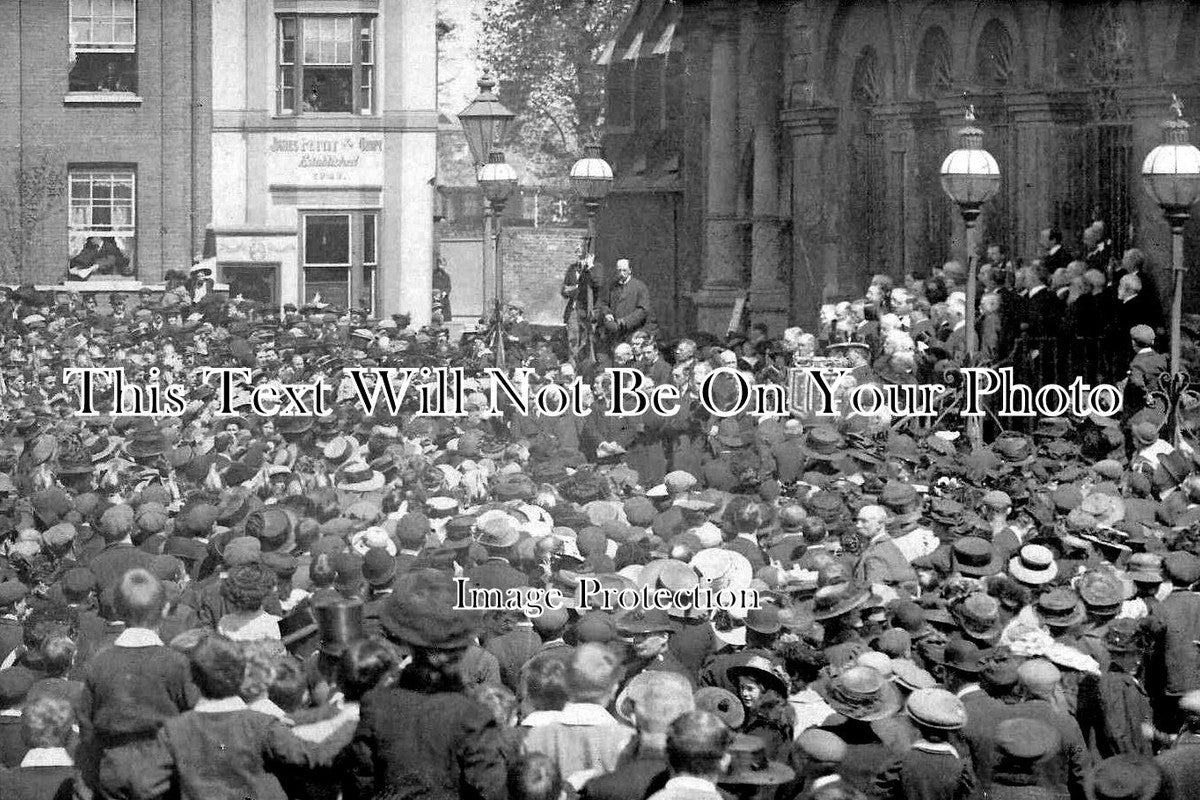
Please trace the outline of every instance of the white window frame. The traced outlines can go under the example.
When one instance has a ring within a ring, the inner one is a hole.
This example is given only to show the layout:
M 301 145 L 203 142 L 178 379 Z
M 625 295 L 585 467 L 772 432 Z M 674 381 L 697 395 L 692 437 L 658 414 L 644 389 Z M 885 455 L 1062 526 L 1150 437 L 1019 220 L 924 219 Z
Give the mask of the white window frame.
M 140 102 L 137 97 L 138 13 L 137 0 L 69 0 L 68 19 L 69 57 L 69 72 L 73 72 L 77 60 L 80 54 L 110 53 L 131 55 L 134 64 L 133 89 L 121 91 L 87 90 L 68 90 L 66 101 L 71 103 L 96 101 L 120 103 L 134 101 Z M 127 39 L 116 36 L 115 31 L 118 25 L 128 26 L 129 34 Z M 127 2 L 130 7 L 127 13 L 118 12 L 117 3 Z M 78 25 L 87 25 L 87 36 L 77 37 Z M 108 35 L 97 36 L 96 31 L 97 22 L 101 23 L 101 30 L 107 29 Z
M 374 13 L 288 13 L 277 15 L 275 28 L 276 114 L 283 116 L 350 114 L 357 116 L 373 116 L 378 103 L 378 74 L 379 16 Z M 305 93 L 305 71 L 309 68 L 350 68 L 351 109 L 347 111 L 304 111 Z M 339 60 L 336 50 L 336 34 L 332 43 L 333 53 L 324 52 L 320 42 L 316 43 L 316 61 L 307 61 L 311 31 L 316 31 L 324 23 L 331 23 L 335 28 L 342 20 L 350 25 L 349 60 Z M 295 34 L 292 61 L 284 61 L 284 24 L 290 21 L 294 27 Z M 369 29 L 369 58 L 364 58 L 364 27 Z M 285 100 L 285 90 L 293 95 L 290 105 Z M 368 102 L 363 102 L 364 89 L 368 95 Z
M 131 167 L 87 166 L 71 166 L 68 171 L 68 221 L 67 232 L 69 257 L 74 256 L 77 251 L 72 241 L 77 237 L 114 237 L 126 237 L 132 240 L 132 265 L 135 275 L 137 270 L 137 170 Z M 115 218 L 114 210 L 119 206 L 114 202 L 113 189 L 120 183 L 127 183 L 130 193 L 128 205 L 129 217 L 127 224 L 96 225 L 95 210 L 101 206 L 96 203 L 94 187 L 99 183 L 107 183 L 110 189 L 108 203 L 110 219 Z M 75 219 L 78 206 L 74 189 L 76 184 L 86 180 L 89 188 L 86 204 L 86 224 L 77 224 Z
M 132 16 L 117 16 L 116 4 L 121 0 L 70 0 L 69 21 L 70 44 L 73 50 L 95 52 L 136 53 L 137 45 L 137 0 L 129 0 L 132 10 Z M 94 35 L 95 21 L 108 19 L 113 28 L 120 21 L 132 24 L 132 41 L 124 42 L 113 39 L 96 42 Z M 85 42 L 77 41 L 75 36 L 76 22 L 85 19 L 89 21 L 89 27 L 92 34 Z M 107 15 L 95 13 L 97 5 L 108 6 L 110 10 Z M 81 6 L 86 6 L 87 13 L 80 13 L 76 10 Z

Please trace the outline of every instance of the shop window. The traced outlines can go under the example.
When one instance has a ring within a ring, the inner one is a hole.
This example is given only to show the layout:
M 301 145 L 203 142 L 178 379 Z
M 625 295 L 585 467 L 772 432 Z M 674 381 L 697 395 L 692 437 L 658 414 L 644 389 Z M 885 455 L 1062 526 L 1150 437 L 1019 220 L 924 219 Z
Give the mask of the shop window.
M 136 276 L 136 174 L 132 169 L 72 167 L 69 171 L 69 276 L 75 280 L 94 278 L 131 278 Z
M 228 284 L 230 297 L 240 296 L 248 300 L 261 303 L 268 308 L 278 306 L 278 268 L 274 266 L 257 265 L 221 265 L 221 276 L 224 282 Z
M 349 305 L 358 306 L 365 300 L 375 307 L 376 270 L 378 262 L 377 233 L 377 216 L 375 212 L 352 211 L 334 213 L 318 212 L 304 215 L 303 236 L 304 290 L 305 302 L 312 302 L 318 295 L 321 302 L 345 308 Z
M 335 113 L 373 114 L 374 108 L 375 62 L 374 16 L 336 15 L 288 15 L 278 17 L 277 54 L 278 68 L 277 104 L 280 115 Z
M 70 0 L 70 42 L 69 91 L 75 93 L 120 93 L 137 94 L 136 0 Z

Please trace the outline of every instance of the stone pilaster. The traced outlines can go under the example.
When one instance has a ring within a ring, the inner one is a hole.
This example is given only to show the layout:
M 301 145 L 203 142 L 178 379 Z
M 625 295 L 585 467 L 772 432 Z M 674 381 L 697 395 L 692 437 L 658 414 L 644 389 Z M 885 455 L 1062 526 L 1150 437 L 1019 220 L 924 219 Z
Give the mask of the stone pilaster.
M 780 214 L 780 134 L 779 111 L 783 86 L 781 65 L 783 60 L 783 15 L 774 4 L 761 3 L 757 9 L 756 28 L 756 45 L 753 50 L 752 74 L 756 85 L 753 114 L 754 183 L 751 236 L 751 269 L 750 308 L 753 321 L 766 323 L 773 332 L 786 326 L 790 301 L 784 278 L 790 271 L 790 228 Z
M 835 107 L 793 108 L 783 111 L 782 118 L 791 136 L 793 177 L 792 238 L 791 322 L 810 328 L 815 326 L 820 305 L 826 297 L 835 297 L 838 291 L 838 204 L 832 183 L 837 177 L 829 174 L 828 166 L 836 156 L 835 139 L 840 115 Z
M 737 212 L 738 159 L 738 18 L 736 10 L 729 4 L 714 8 L 710 17 L 711 52 L 708 130 L 706 160 L 706 194 L 703 285 L 693 298 L 696 309 L 698 327 L 702 330 L 719 333 L 724 332 L 734 300 L 745 287 L 741 285 L 745 252 L 745 234 L 743 221 Z

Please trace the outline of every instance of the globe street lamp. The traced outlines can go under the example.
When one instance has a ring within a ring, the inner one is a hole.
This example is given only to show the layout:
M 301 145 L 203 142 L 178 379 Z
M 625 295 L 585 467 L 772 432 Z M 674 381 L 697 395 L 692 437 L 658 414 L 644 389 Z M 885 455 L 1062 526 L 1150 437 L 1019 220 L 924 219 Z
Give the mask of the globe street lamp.
M 578 327 L 587 331 L 589 356 L 594 361 L 594 343 L 590 325 L 593 307 L 592 284 L 590 272 L 594 250 L 595 230 L 595 217 L 600 204 L 612 189 L 613 173 L 611 166 L 602 158 L 600 144 L 590 143 L 585 148 L 585 156 L 574 163 L 570 171 L 570 182 L 573 189 L 583 202 L 587 215 L 588 229 L 583 262 L 584 266 L 580 271 L 579 285 L 584 291 L 582 311 L 576 312 L 584 322 Z M 577 297 L 576 304 L 577 310 L 579 301 Z
M 977 281 L 977 268 L 971 261 L 977 249 L 977 222 L 983 204 L 995 195 L 1000 185 L 1000 173 L 998 165 L 992 155 L 982 148 L 983 131 L 973 124 L 975 120 L 974 107 L 970 106 L 965 116 L 967 125 L 959 131 L 960 147 L 948 155 L 941 166 L 940 177 L 942 187 L 948 196 L 958 205 L 966 230 L 967 295 L 966 300 L 966 348 L 968 365 L 973 366 L 977 350 L 977 338 L 975 324 Z M 974 447 L 982 445 L 981 419 L 972 416 L 968 421 L 968 437 Z
M 504 106 L 494 92 L 496 83 L 487 72 L 477 82 L 479 94 L 458 116 L 477 171 L 482 170 L 488 162 L 490 155 L 503 139 L 509 125 L 515 115 Z M 492 232 L 494 211 L 487 199 L 485 190 L 483 217 L 483 283 L 486 287 L 489 262 L 494 245 Z
M 495 233 L 494 251 L 492 256 L 494 265 L 495 299 L 495 323 L 496 347 L 495 352 L 496 364 L 499 368 L 504 366 L 503 299 L 503 269 L 501 247 L 502 235 L 502 212 L 517 183 L 517 175 L 512 166 L 506 163 L 503 152 L 494 149 L 489 155 L 488 162 L 479 169 L 477 179 L 485 199 L 490 206 L 494 217 Z M 485 240 L 485 258 L 487 251 L 487 240 Z
M 1163 143 L 1153 149 L 1145 158 L 1142 168 L 1143 184 L 1148 195 L 1161 207 L 1172 232 L 1172 263 L 1174 283 L 1171 316 L 1170 345 L 1170 368 L 1172 375 L 1180 374 L 1180 334 L 1184 267 L 1183 258 L 1183 228 L 1190 215 L 1190 208 L 1200 196 L 1200 150 L 1189 142 L 1188 130 L 1190 126 L 1182 117 L 1183 107 L 1178 97 L 1174 96 L 1172 105 L 1177 117 L 1163 122 Z

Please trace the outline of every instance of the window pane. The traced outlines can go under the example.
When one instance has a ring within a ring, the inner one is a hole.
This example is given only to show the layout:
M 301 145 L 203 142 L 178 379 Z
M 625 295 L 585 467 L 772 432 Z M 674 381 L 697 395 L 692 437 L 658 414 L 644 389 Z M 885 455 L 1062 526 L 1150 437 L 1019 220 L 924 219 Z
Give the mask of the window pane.
M 132 171 L 105 169 L 77 169 L 70 172 L 69 226 L 68 235 L 70 279 L 136 277 L 135 176 Z
M 362 74 L 362 85 L 360 86 L 359 109 L 361 114 L 371 114 L 373 111 L 373 67 L 368 65 L 361 68 Z
M 373 264 L 377 262 L 376 245 L 376 224 L 377 218 L 375 214 L 365 214 L 363 218 L 364 227 L 363 232 L 363 260 L 364 264 Z
M 305 264 L 337 264 L 346 265 L 350 263 L 350 219 L 348 215 L 310 215 L 305 217 Z
M 353 71 L 351 67 L 309 67 L 304 69 L 305 112 L 353 112 Z
M 69 75 L 69 92 L 124 92 L 137 93 L 137 81 L 136 53 L 91 52 L 84 51 L 75 53 L 75 59 Z
M 373 63 L 373 46 L 372 23 L 368 20 L 363 23 L 360 30 L 360 61 L 365 64 Z

